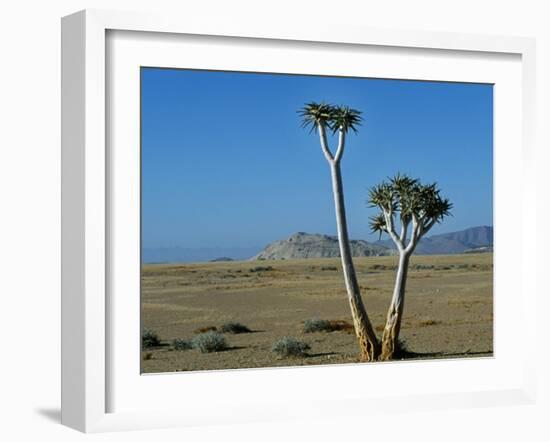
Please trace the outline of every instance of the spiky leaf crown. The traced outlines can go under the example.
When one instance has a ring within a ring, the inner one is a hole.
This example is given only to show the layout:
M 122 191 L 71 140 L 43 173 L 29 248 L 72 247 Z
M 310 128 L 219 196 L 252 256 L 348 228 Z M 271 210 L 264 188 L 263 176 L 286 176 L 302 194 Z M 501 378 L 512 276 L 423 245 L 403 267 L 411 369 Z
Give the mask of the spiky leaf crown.
M 445 217 L 451 214 L 452 204 L 447 198 L 441 197 L 437 183 L 425 184 L 421 183 L 419 179 L 414 179 L 399 173 L 393 177 L 375 186 L 370 189 L 368 202 L 371 207 L 379 207 L 382 212 L 370 218 L 371 232 L 387 232 L 385 212 L 391 216 L 399 216 L 402 222 L 408 223 L 414 215 L 417 219 L 422 220 L 427 224 L 434 222 L 440 222 Z
M 309 128 L 313 131 L 320 126 L 325 127 L 335 133 L 340 130 L 346 133 L 351 129 L 356 133 L 357 127 L 361 124 L 363 120 L 361 116 L 362 112 L 351 108 L 347 106 L 337 106 L 322 102 L 321 103 L 313 102 L 309 102 L 301 109 L 298 112 L 302 118 L 302 127 Z

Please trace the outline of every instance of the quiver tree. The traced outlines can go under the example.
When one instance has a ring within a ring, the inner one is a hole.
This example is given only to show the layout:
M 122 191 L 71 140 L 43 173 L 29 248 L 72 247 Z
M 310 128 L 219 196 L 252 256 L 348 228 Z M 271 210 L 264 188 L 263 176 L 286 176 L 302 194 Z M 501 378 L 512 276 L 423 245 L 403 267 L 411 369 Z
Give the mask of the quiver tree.
M 362 121 L 361 112 L 345 106 L 335 106 L 323 103 L 307 103 L 299 112 L 303 119 L 303 127 L 310 127 L 312 132 L 317 131 L 322 151 L 330 167 L 340 253 L 345 283 L 356 334 L 359 342 L 361 361 L 373 361 L 378 358 L 380 347 L 379 343 L 368 316 L 362 300 L 352 258 L 347 227 L 340 163 L 344 152 L 346 137 L 350 129 L 355 132 Z M 334 153 L 329 146 L 327 136 L 327 131 L 331 131 L 333 135 L 338 135 L 338 144 Z
M 399 351 L 398 341 L 404 306 L 406 281 L 410 257 L 414 251 L 421 238 L 437 223 L 450 213 L 452 206 L 448 199 L 442 198 L 436 183 L 426 185 L 405 175 L 398 175 L 372 188 L 369 194 L 369 204 L 380 209 L 380 213 L 370 219 L 372 232 L 387 233 L 396 245 L 399 256 L 399 261 L 393 295 L 387 315 L 382 338 L 382 346 L 380 359 L 385 360 L 393 359 Z

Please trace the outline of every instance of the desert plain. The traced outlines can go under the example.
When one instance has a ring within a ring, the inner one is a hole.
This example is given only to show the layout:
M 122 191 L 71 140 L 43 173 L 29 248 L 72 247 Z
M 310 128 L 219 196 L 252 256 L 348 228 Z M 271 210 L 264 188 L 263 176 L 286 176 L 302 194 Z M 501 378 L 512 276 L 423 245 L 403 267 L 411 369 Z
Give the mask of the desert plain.
M 141 289 L 141 326 L 154 331 L 160 338 L 160 345 L 142 350 L 141 373 L 237 369 L 267 367 L 357 363 L 358 347 L 356 338 L 351 330 L 305 333 L 304 322 L 311 319 L 352 322 L 339 258 L 164 264 L 144 264 L 142 268 Z M 472 253 L 447 255 L 420 255 L 412 257 L 408 274 L 404 316 L 400 336 L 406 348 L 405 360 L 430 360 L 442 358 L 490 357 L 493 353 L 493 253 Z M 363 299 L 371 320 L 380 338 L 393 287 L 397 262 L 396 256 L 354 258 L 355 265 Z M 175 350 L 171 344 L 174 339 L 192 339 L 200 329 L 217 328 L 228 322 L 238 322 L 249 328 L 251 333 L 234 334 L 224 333 L 229 348 L 220 352 L 202 353 L 198 349 Z M 305 356 L 282 358 L 270 350 L 273 343 L 285 336 L 290 336 L 308 344 L 310 348 Z

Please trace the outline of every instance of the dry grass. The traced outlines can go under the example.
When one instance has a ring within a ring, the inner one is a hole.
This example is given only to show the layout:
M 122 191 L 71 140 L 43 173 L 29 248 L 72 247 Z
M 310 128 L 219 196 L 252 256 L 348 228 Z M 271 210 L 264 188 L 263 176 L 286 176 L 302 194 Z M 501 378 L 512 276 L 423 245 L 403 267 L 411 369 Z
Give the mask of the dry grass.
M 262 262 L 227 262 L 144 266 L 142 277 L 142 315 L 144 326 L 155 330 L 165 343 L 177 338 L 218 330 L 221 324 L 234 321 L 243 322 L 255 333 L 231 334 L 231 347 L 220 353 L 203 353 L 196 351 L 173 351 L 161 346 L 145 350 L 154 356 L 142 362 L 142 371 L 149 372 L 216 369 L 357 362 L 357 348 L 339 259 L 306 259 Z M 468 351 L 469 356 L 490 355 L 492 351 L 492 254 L 487 254 L 438 256 L 413 256 L 408 281 L 404 317 L 401 333 L 411 351 L 426 357 L 456 357 Z M 369 257 L 354 259 L 364 302 L 377 332 L 381 332 L 392 292 L 395 275 L 396 257 Z M 280 359 L 270 350 L 274 341 L 292 334 L 298 339 L 311 338 L 309 356 L 290 360 Z M 328 318 L 333 333 L 303 334 L 303 322 L 311 318 Z

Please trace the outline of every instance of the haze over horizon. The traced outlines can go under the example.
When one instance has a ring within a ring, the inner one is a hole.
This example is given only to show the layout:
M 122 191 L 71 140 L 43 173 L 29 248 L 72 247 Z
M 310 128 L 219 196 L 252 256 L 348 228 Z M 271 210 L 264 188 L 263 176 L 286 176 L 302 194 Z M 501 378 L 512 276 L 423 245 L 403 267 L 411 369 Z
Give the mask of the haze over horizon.
M 216 260 L 220 258 L 228 258 L 232 260 L 248 260 L 276 241 L 286 240 L 292 236 L 301 233 L 305 233 L 312 236 L 317 235 L 326 235 L 321 232 L 295 232 L 283 238 L 279 238 L 262 245 L 247 247 L 219 247 L 197 248 L 187 248 L 178 246 L 151 248 L 142 248 L 142 259 L 143 263 L 164 263 L 187 262 L 204 262 Z M 442 236 L 471 231 L 478 231 L 486 228 L 490 230 L 492 236 L 493 226 L 475 226 L 456 232 L 446 232 L 433 235 L 428 234 L 419 244 L 428 241 L 433 237 L 437 238 Z M 395 248 L 390 239 L 382 237 L 381 240 L 373 241 L 367 241 L 371 244 L 379 244 L 389 248 Z M 351 241 L 365 240 L 362 238 L 351 238 Z M 477 245 L 489 245 L 485 243 Z M 336 235 L 327 235 L 329 236 L 336 237 Z
M 238 73 L 142 68 L 142 248 L 150 249 L 179 247 L 189 249 L 253 249 L 298 232 L 336 234 L 329 170 L 320 149 L 317 136 L 301 129 L 297 110 L 307 101 L 323 101 L 348 105 L 363 111 L 365 120 L 357 135 L 349 135 L 342 166 L 350 238 L 375 242 L 379 237 L 369 233 L 368 219 L 375 211 L 365 205 L 369 188 L 399 171 L 428 182 L 437 181 L 444 195 L 454 203 L 453 216 L 433 228 L 429 235 L 462 230 L 471 227 L 493 224 L 492 150 L 493 90 L 492 85 Z

